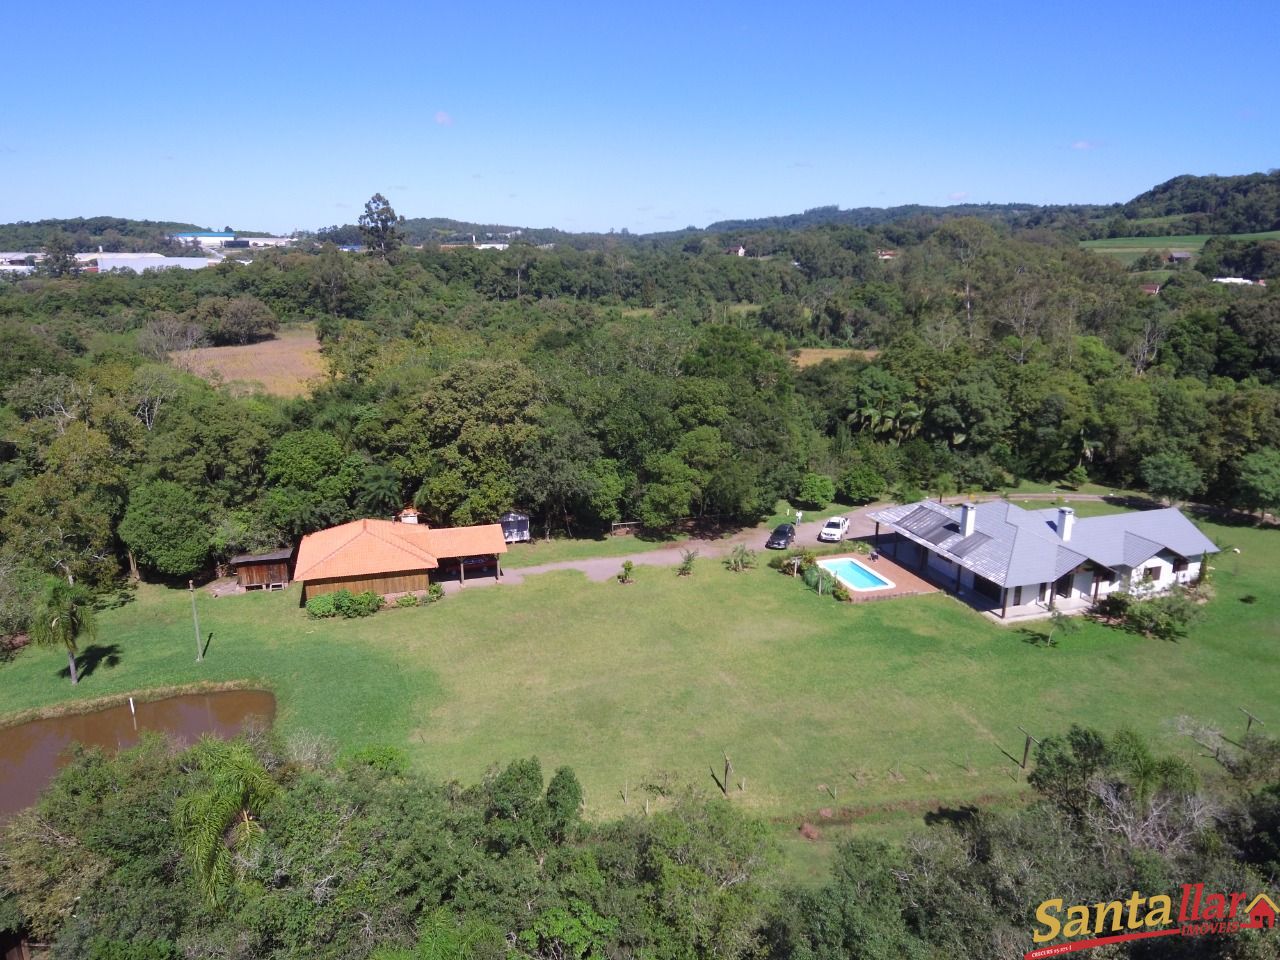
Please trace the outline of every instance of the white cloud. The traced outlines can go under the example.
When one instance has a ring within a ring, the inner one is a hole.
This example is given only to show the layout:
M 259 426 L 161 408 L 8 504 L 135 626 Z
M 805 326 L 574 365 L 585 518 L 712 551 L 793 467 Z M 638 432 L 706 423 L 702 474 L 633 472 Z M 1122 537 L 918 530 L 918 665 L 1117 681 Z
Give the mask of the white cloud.
M 446 126 L 452 126 L 454 123 L 454 119 L 451 114 L 443 110 L 435 112 L 434 120 L 437 125 Z
M 970 194 L 966 191 L 957 191 L 948 194 L 948 200 L 955 202 L 959 202 L 967 200 Z
M 1083 139 L 1074 141 L 1071 145 L 1072 150 L 1087 151 L 1095 149 L 1102 145 L 1098 141 Z

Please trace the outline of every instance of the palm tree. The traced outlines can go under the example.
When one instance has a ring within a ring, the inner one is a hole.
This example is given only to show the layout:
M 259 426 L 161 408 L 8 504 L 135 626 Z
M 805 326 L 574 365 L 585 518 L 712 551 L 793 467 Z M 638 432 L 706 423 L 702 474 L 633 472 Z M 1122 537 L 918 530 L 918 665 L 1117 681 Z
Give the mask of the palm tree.
M 79 682 L 76 661 L 79 639 L 83 637 L 92 640 L 96 639 L 96 620 L 92 606 L 92 597 L 88 590 L 68 580 L 50 577 L 41 593 L 31 619 L 28 636 L 36 645 L 63 646 L 67 651 L 70 679 L 73 686 Z
M 262 847 L 263 829 L 257 814 L 275 791 L 274 782 L 248 746 L 242 742 L 230 743 L 206 737 L 193 751 L 196 766 L 208 776 L 208 789 L 179 798 L 175 812 L 175 824 L 182 847 L 207 903 L 212 907 L 220 905 L 226 898 L 239 869 Z
M 392 513 L 403 505 L 401 498 L 401 488 L 399 476 L 394 470 L 386 466 L 374 463 L 368 465 L 360 482 L 357 494 L 361 509 L 367 513 L 376 514 Z

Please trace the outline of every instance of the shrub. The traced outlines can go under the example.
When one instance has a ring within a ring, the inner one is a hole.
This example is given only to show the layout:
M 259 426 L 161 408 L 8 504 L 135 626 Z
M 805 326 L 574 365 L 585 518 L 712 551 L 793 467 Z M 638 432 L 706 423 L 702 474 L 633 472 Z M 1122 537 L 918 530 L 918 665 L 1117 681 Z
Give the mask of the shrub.
M 681 551 L 682 560 L 677 569 L 677 575 L 683 577 L 689 576 L 693 573 L 694 562 L 699 555 L 699 551 L 695 549 Z
M 314 597 L 306 601 L 305 607 L 309 617 L 318 619 L 335 617 L 338 613 L 337 606 L 337 593 L 329 593 Z
M 1123 617 L 1126 629 L 1148 636 L 1175 642 L 1185 636 L 1189 625 L 1199 616 L 1200 611 L 1195 602 L 1183 588 L 1176 587 L 1166 595 L 1132 603 Z
M 354 594 L 345 588 L 331 593 L 312 598 L 306 602 L 307 614 L 313 618 L 331 618 L 337 616 L 348 618 L 365 617 L 377 612 L 383 604 L 383 598 L 377 593 L 370 591 Z
M 372 591 L 367 591 L 357 594 L 353 594 L 345 590 L 337 592 L 336 604 L 338 613 L 345 618 L 359 618 L 369 616 L 377 612 L 382 606 L 384 602 L 382 596 Z
M 796 499 L 799 503 L 819 509 L 826 507 L 835 497 L 835 484 L 830 477 L 815 473 L 806 473 L 802 478 L 797 491 Z
M 1069 470 L 1064 479 L 1066 484 L 1072 488 L 1077 490 L 1084 485 L 1088 483 L 1089 479 L 1086 469 L 1082 465 L 1078 465 Z
M 425 599 L 425 603 L 434 603 L 443 599 L 445 595 L 444 586 L 439 583 L 431 583 L 428 588 L 427 595 Z
M 633 582 L 632 574 L 634 569 L 634 562 L 627 560 L 623 562 L 620 572 L 618 576 L 619 583 L 628 584 Z
M 417 595 L 410 593 L 396 597 L 395 605 L 399 608 L 410 608 L 419 606 L 420 601 Z
M 392 776 L 401 776 L 409 770 L 408 754 L 398 748 L 382 745 L 372 745 L 360 749 L 351 754 L 350 760 L 353 765 L 369 767 L 381 773 Z
M 785 552 L 772 557 L 767 564 L 770 568 L 789 575 L 793 572 L 793 560 L 800 559 L 800 570 L 807 570 L 816 563 L 816 554 L 813 550 L 806 548 L 794 548 Z
M 748 548 L 743 544 L 737 544 L 724 561 L 725 567 L 732 572 L 743 572 L 755 566 L 757 559 L 756 551 Z
M 836 601 L 845 602 L 851 600 L 851 595 L 848 589 L 841 583 L 837 580 L 831 590 L 831 595 Z

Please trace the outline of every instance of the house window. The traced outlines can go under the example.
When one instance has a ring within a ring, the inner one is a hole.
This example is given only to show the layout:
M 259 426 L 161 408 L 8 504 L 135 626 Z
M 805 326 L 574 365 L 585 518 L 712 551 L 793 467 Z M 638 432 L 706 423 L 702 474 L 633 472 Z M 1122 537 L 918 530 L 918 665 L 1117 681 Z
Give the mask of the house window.
M 1174 574 L 1183 573 L 1187 571 L 1188 567 L 1188 561 L 1184 558 L 1179 558 L 1174 561 L 1172 570 Z
M 1023 587 L 1020 585 L 1015 588 L 1013 598 L 1013 606 L 1019 606 L 1022 604 L 1022 593 Z
M 1161 567 L 1157 565 L 1145 568 L 1143 574 L 1143 582 L 1150 582 L 1158 580 L 1160 576 Z

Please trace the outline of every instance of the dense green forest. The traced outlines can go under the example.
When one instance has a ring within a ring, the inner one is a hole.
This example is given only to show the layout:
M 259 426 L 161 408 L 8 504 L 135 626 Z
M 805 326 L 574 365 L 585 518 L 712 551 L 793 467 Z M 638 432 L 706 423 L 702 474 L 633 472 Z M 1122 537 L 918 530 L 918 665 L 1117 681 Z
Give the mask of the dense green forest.
M 495 769 L 479 784 L 435 783 L 413 773 L 397 751 L 372 747 L 335 762 L 329 746 L 306 736 L 284 742 L 259 733 L 229 744 L 210 740 L 182 753 L 158 737 L 113 758 L 84 752 L 50 785 L 37 806 L 17 815 L 0 830 L 0 930 L 19 929 L 56 944 L 56 956 L 70 960 L 175 960 L 180 957 L 424 960 L 594 960 L 598 958 L 760 960 L 1005 960 L 1022 954 L 1037 926 L 1036 907 L 1053 898 L 1086 905 L 1162 893 L 1178 904 L 1183 882 L 1254 897 L 1280 871 L 1280 743 L 1253 735 L 1221 756 L 1222 770 L 1206 783 L 1182 760 L 1156 755 L 1140 737 L 1074 728 L 1037 747 L 1031 805 L 1000 815 L 971 808 L 940 810 L 898 847 L 857 839 L 839 848 L 825 884 L 798 889 L 777 881 L 777 853 L 766 826 L 723 798 L 711 800 L 678 783 L 649 784 L 644 814 L 609 823 L 583 823 L 578 815 L 582 791 L 571 769 L 559 768 L 549 781 L 533 757 Z M 1106 956 L 1254 960 L 1275 957 L 1278 932 L 1246 931 L 1225 936 L 1174 937 L 1109 947 Z
M 33 277 L 0 286 L 1 561 L 7 570 L 4 628 L 21 628 L 25 585 L 57 572 L 106 588 L 131 562 L 156 575 L 189 576 L 238 551 L 287 543 L 311 529 L 415 502 L 435 524 L 485 522 L 516 505 L 532 510 L 541 530 L 592 531 L 626 519 L 659 531 L 681 522 L 754 523 L 812 473 L 829 476 L 846 502 L 1000 488 L 1023 478 L 1055 483 L 1093 482 L 1253 510 L 1280 504 L 1280 290 L 1217 285 L 1183 270 L 1151 298 L 1121 269 L 1050 230 L 1015 231 L 971 218 L 874 230 L 834 227 L 755 234 L 758 257 L 733 257 L 701 236 L 676 244 L 589 251 L 515 243 L 506 251 L 395 249 L 384 258 L 336 251 L 265 251 L 252 262 L 157 274 Z M 289 400 L 215 389 L 168 361 L 171 352 L 202 342 L 243 343 L 299 320 L 316 324 L 330 376 L 311 396 Z M 797 369 L 786 351 L 799 346 L 856 347 L 879 353 Z M 875 256 L 889 242 L 900 250 L 894 261 Z
M 1136 235 L 1225 234 L 1280 230 L 1280 169 L 1267 172 L 1236 176 L 1179 176 L 1157 186 L 1128 202 L 1123 208 L 1123 216 L 1130 220 L 1168 218 L 1155 229 L 1149 224 L 1134 224 L 1130 233 L 1116 232 L 1110 236 Z
M 139 251 L 165 251 L 169 246 L 168 236 L 175 232 L 198 231 L 206 228 L 187 223 L 128 219 L 102 216 L 89 218 L 53 219 L 0 225 L 0 250 L 21 251 L 41 251 L 53 237 L 62 237 L 74 252 L 92 252 L 101 248 L 106 252 Z

